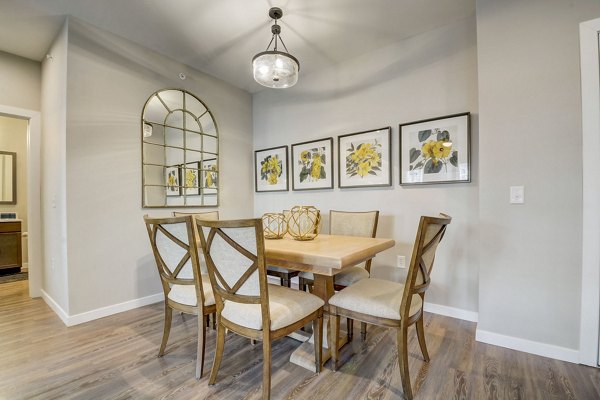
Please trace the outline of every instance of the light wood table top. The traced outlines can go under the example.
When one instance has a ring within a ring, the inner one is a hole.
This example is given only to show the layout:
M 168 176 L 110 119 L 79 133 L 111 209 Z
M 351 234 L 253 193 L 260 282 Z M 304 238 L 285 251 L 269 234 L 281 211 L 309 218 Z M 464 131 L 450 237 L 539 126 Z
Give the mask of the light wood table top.
M 268 265 L 274 265 L 296 270 L 311 272 L 321 275 L 333 276 L 344 268 L 355 265 L 372 258 L 378 253 L 394 246 L 396 242 L 392 239 L 358 237 L 320 234 L 314 240 L 306 241 L 297 241 L 286 235 L 284 238 L 276 240 L 265 239 L 265 254 Z

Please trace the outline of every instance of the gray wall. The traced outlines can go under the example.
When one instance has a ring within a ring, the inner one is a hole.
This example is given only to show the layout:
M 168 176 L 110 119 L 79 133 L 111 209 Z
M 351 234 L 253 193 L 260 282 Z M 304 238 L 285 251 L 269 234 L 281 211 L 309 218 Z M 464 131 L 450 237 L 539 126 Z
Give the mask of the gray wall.
M 334 136 L 335 182 L 337 187 L 337 136 L 344 134 L 388 126 L 392 127 L 392 156 L 393 174 L 391 187 L 376 189 L 339 189 L 255 194 L 255 213 L 258 217 L 265 212 L 286 209 L 298 204 L 314 205 L 327 215 L 330 209 L 345 210 L 381 210 L 378 236 L 395 238 L 396 247 L 378 255 L 373 263 L 372 275 L 401 280 L 406 271 L 395 269 L 397 254 L 405 255 L 408 264 L 420 215 L 445 212 L 455 217 L 437 257 L 428 302 L 477 312 L 477 272 L 479 264 L 478 240 L 477 111 L 477 66 L 475 17 L 410 38 L 325 70 L 301 78 L 295 87 L 283 91 L 265 90 L 255 94 L 253 99 L 254 149 L 261 149 Z M 470 110 L 473 114 L 473 182 L 468 184 L 434 185 L 418 187 L 400 187 L 398 171 L 398 123 L 446 115 Z
M 480 204 L 481 260 L 479 276 L 479 330 L 572 349 L 579 348 L 581 265 L 582 194 L 580 73 L 579 68 L 579 23 L 600 15 L 600 3 L 596 0 L 571 1 L 549 0 L 512 1 L 478 0 L 477 16 L 480 130 Z M 509 205 L 509 189 L 511 185 L 525 185 L 525 205 Z
M 41 106 L 40 96 L 41 86 L 41 66 L 39 62 L 30 60 L 11 54 L 0 52 L 0 93 L 0 105 L 22 108 L 30 110 L 39 111 Z
M 155 91 L 165 88 L 180 88 L 188 90 L 200 98 L 211 108 L 220 130 L 221 204 L 219 210 L 223 218 L 249 217 L 253 214 L 252 179 L 252 116 L 250 95 L 223 82 L 152 52 L 116 36 L 71 19 L 69 33 L 67 110 L 66 172 L 68 213 L 67 218 L 68 230 L 69 308 L 72 315 L 162 292 L 142 216 L 146 214 L 161 216 L 170 215 L 172 210 L 141 209 L 141 113 L 145 102 Z M 178 79 L 180 71 L 188 75 L 185 81 Z

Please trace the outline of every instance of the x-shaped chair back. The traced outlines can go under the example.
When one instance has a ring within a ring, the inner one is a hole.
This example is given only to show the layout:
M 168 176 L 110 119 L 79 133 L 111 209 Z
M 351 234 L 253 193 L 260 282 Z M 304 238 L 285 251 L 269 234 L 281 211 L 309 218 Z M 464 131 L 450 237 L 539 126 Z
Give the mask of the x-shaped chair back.
M 193 227 L 193 216 L 186 216 L 163 218 L 151 218 L 146 215 L 144 217 L 154 256 L 166 297 L 171 289 L 171 285 L 196 285 L 196 291 L 198 298 L 198 304 L 204 304 L 204 299 L 200 277 L 198 250 Z
M 196 220 L 197 225 L 208 268 L 208 272 L 216 297 L 217 310 L 223 310 L 224 301 L 262 305 L 263 324 L 268 331 L 269 327 L 269 316 L 267 283 L 264 254 L 264 240 L 261 219 L 246 219 L 248 220 L 216 221 Z

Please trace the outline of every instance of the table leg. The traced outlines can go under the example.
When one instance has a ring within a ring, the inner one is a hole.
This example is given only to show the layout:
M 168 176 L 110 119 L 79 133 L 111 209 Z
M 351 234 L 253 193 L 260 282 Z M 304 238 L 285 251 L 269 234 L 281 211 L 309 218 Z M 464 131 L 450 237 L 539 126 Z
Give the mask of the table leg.
M 327 311 L 329 298 L 334 295 L 334 289 L 333 276 L 314 274 L 314 286 L 313 293 L 325 301 L 325 311 L 323 327 L 323 349 L 322 362 L 324 363 L 331 358 L 329 347 L 328 333 L 331 329 L 331 322 L 329 319 Z M 301 366 L 316 373 L 314 349 L 314 333 L 310 339 L 299 346 L 292 354 L 290 358 L 290 362 Z M 347 343 L 347 336 L 344 332 L 340 332 L 340 348 Z

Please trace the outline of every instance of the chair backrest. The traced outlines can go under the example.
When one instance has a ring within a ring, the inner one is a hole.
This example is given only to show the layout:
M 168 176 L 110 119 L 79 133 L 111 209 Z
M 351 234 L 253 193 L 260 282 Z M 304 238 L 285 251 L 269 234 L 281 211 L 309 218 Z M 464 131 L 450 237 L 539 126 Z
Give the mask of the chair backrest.
M 193 227 L 193 216 L 186 216 L 159 218 L 152 218 L 145 214 L 144 219 L 165 295 L 167 297 L 172 285 L 195 285 L 198 300 L 198 304 L 204 304 L 204 294 L 202 288 L 197 243 Z
M 262 304 L 263 324 L 268 329 L 270 325 L 268 302 L 267 280 L 264 253 L 264 241 L 262 223 L 262 219 L 247 219 L 243 220 L 226 220 L 218 221 L 196 220 L 202 246 L 218 310 L 222 310 L 224 301 L 231 301 L 241 303 Z
M 208 220 L 219 220 L 219 211 L 197 212 L 196 213 L 180 212 L 173 212 L 173 216 L 185 216 L 192 215 L 195 219 Z M 197 231 L 197 227 L 194 222 L 193 227 L 196 237 L 196 243 L 198 244 L 200 267 L 201 274 L 207 274 L 207 269 L 202 250 L 199 245 L 200 239 Z
M 378 224 L 379 211 L 356 212 L 331 210 L 329 217 L 329 232 L 333 235 L 340 235 L 362 237 L 375 237 Z M 359 265 L 365 267 L 370 273 L 371 259 Z
M 408 272 L 403 295 L 400 312 L 402 318 L 408 318 L 410 307 L 410 303 L 414 294 L 419 294 L 424 301 L 424 295 L 430 284 L 430 276 L 435 258 L 436 251 L 445 233 L 447 225 L 450 224 L 452 217 L 441 213 L 439 217 L 421 216 L 415 240 L 411 261 Z
M 181 212 L 173 212 L 173 216 L 184 216 L 191 215 L 198 219 L 207 220 L 219 220 L 219 211 L 210 211 L 206 212 L 199 212 L 195 213 Z

